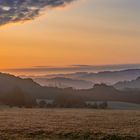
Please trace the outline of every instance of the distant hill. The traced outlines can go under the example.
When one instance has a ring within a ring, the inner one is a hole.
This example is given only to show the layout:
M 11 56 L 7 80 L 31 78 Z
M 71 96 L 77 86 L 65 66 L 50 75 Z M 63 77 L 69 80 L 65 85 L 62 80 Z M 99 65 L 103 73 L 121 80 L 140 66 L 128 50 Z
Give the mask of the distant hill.
M 137 79 L 129 81 L 122 81 L 115 84 L 114 87 L 118 89 L 139 89 L 140 91 L 140 77 L 137 78 Z
M 92 100 L 93 101 L 117 101 L 124 102 L 135 103 L 140 104 L 140 91 L 130 90 L 125 91 L 121 91 L 116 89 L 112 86 L 108 86 L 104 84 L 95 84 L 93 88 L 89 89 L 85 89 L 77 90 L 70 88 L 64 88 L 64 89 L 42 86 L 41 86 L 35 82 L 31 79 L 23 79 L 12 75 L 0 73 L 0 98 L 1 100 L 5 100 L 8 99 L 8 103 L 9 101 L 18 99 L 24 103 L 25 102 L 35 102 L 36 99 L 55 99 L 63 96 L 65 100 L 69 100 L 71 98 L 72 101 L 76 99 L 78 99 L 88 101 Z M 24 100 L 21 99 L 24 98 Z M 18 103 L 20 103 L 19 100 Z
M 23 90 L 29 92 L 31 91 L 32 92 L 36 91 L 36 89 L 40 89 L 41 87 L 40 85 L 36 83 L 31 79 L 29 78 L 23 79 L 19 77 L 17 77 L 13 75 L 8 74 L 0 73 L 0 92 L 3 93 L 9 91 L 13 89 L 13 87 L 19 87 Z
M 83 80 L 90 81 L 94 83 L 104 83 L 109 84 L 111 85 L 116 83 L 120 81 L 124 81 L 133 80 L 140 76 L 140 69 L 128 69 L 128 70 L 112 71 L 106 71 L 95 73 L 83 72 L 79 72 L 67 74 L 61 74 L 47 75 L 43 77 L 46 78 L 53 78 L 57 77 L 70 78 L 79 80 Z
M 12 90 L 16 88 L 20 88 L 25 94 L 26 92 L 26 95 L 29 95 L 36 98 L 41 98 L 41 97 L 43 98 L 45 96 L 49 96 L 47 97 L 51 96 L 51 97 L 56 94 L 57 94 L 57 92 L 61 91 L 61 89 L 48 87 L 44 87 L 35 82 L 30 78 L 23 78 L 17 77 L 13 75 L 2 73 L 0 73 L 0 95 L 1 97 L 4 93 L 4 95 Z
M 112 84 L 117 82 L 118 80 L 118 82 L 124 80 L 132 80 L 138 77 L 139 75 L 140 77 L 140 69 L 128 69 L 130 70 L 115 71 L 108 71 L 100 72 L 96 74 L 92 73 L 86 74 L 88 75 L 83 76 L 85 80 L 86 79 L 91 80 L 95 82 L 96 83 L 101 83 Z
M 86 97 L 91 100 L 102 101 L 116 101 L 123 102 L 136 103 L 140 104 L 140 91 L 132 90 L 122 91 L 118 90 L 112 86 L 108 86 L 104 84 L 95 84 L 93 88 L 91 89 L 86 90 L 82 90 L 80 91 L 81 95 L 83 93 L 88 96 Z
M 81 80 L 74 79 L 70 78 L 60 77 L 57 77 L 53 78 L 36 78 L 33 80 L 43 86 L 49 86 L 53 87 L 64 88 L 71 87 L 75 89 L 89 89 L 93 87 L 93 83 L 89 81 Z

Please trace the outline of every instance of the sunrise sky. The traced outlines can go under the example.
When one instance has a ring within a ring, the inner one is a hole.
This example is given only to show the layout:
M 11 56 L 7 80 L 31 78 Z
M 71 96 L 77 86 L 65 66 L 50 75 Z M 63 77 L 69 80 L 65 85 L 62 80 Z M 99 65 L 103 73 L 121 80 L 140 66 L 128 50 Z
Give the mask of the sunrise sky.
M 63 3 L 53 7 L 41 6 L 37 8 L 41 8 L 39 12 L 35 17 L 32 12 L 33 17 L 31 17 L 29 21 L 23 21 L 26 19 L 21 19 L 15 20 L 15 24 L 11 19 L 5 17 L 10 13 L 10 17 L 16 18 L 16 13 L 12 13 L 8 10 L 12 8 L 12 4 L 7 2 L 6 4 L 0 1 L 0 63 L 0 69 L 19 68 L 39 66 L 62 66 L 78 64 L 81 65 L 95 65 L 118 64 L 136 64 L 140 63 L 140 0 L 75 0 L 72 2 L 67 2 L 69 0 L 57 0 L 66 2 L 64 5 Z M 35 9 L 35 5 L 31 6 L 30 4 L 30 9 Z M 5 11 L 7 12 L 5 15 Z M 27 13 L 30 11 L 26 11 Z M 12 0 L 17 1 L 19 0 Z

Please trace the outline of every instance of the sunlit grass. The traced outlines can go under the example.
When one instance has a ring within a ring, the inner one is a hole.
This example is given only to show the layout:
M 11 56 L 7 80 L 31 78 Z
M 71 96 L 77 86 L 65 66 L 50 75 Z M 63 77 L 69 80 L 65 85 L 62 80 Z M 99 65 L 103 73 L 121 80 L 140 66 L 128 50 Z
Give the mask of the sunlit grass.
M 96 110 L 76 109 L 0 109 L 0 139 L 4 139 L 25 140 L 62 140 L 78 139 L 83 140 L 89 140 L 94 138 L 99 139 L 105 139 L 103 140 L 114 139 L 118 140 L 121 139 L 128 139 L 140 138 L 140 111 L 128 111 L 106 110 Z

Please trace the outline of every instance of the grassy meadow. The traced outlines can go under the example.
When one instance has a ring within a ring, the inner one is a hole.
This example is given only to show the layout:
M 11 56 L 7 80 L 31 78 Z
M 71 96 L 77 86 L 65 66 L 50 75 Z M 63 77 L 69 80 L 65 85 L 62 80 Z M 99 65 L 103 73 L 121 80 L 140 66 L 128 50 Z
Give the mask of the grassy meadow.
M 0 140 L 74 140 L 102 140 L 132 140 L 140 140 L 140 111 L 109 110 L 75 109 L 16 109 L 0 109 Z

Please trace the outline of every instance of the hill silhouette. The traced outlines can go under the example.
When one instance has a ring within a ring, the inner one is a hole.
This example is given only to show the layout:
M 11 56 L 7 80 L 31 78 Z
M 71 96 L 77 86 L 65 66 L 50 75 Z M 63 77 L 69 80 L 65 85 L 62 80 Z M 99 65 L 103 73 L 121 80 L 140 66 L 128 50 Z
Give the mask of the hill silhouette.
M 93 82 L 88 81 L 84 80 L 73 79 L 71 78 L 60 77 L 57 77 L 53 78 L 37 78 L 33 80 L 35 81 L 43 86 L 50 86 L 54 87 L 63 88 L 71 87 L 75 89 L 88 89 L 93 87 Z
M 118 89 L 135 89 L 140 90 L 140 77 L 137 78 L 137 79 L 129 81 L 122 81 L 115 84 L 114 87 Z
M 19 99 L 22 103 L 26 103 L 27 105 L 32 104 L 32 105 L 35 104 L 37 98 L 38 99 L 55 99 L 62 96 L 63 94 L 65 97 L 65 99 L 69 100 L 70 98 L 74 100 L 78 100 L 80 99 L 84 101 L 119 101 L 124 102 L 135 103 L 140 104 L 140 92 L 133 90 L 135 91 L 130 90 L 126 91 L 121 91 L 116 89 L 112 86 L 108 86 L 104 84 L 95 84 L 93 88 L 89 89 L 79 90 L 75 90 L 71 88 L 64 88 L 64 89 L 49 87 L 41 86 L 35 82 L 31 79 L 22 79 L 22 78 L 7 74 L 0 73 L 0 97 L 1 101 L 9 102 L 10 101 L 16 101 L 13 99 L 17 98 L 16 103 L 20 102 L 19 101 Z M 24 98 L 23 100 L 21 99 Z
M 45 78 L 54 78 L 59 77 L 76 79 L 77 80 L 83 80 L 90 81 L 94 83 L 102 83 L 111 84 L 111 85 L 116 83 L 120 81 L 124 81 L 124 80 L 126 81 L 135 79 L 140 76 L 140 69 L 126 69 L 128 70 L 112 71 L 104 71 L 95 73 L 89 72 L 78 72 L 74 73 L 62 74 L 58 74 L 48 75 L 41 77 L 42 79 Z

